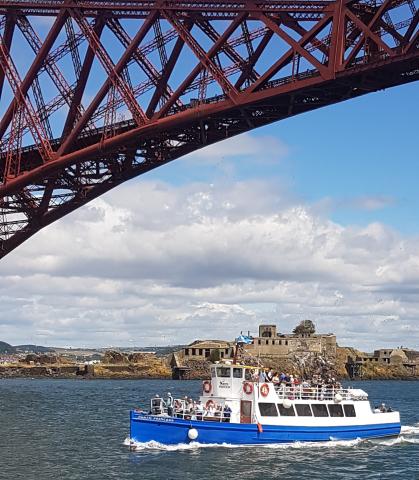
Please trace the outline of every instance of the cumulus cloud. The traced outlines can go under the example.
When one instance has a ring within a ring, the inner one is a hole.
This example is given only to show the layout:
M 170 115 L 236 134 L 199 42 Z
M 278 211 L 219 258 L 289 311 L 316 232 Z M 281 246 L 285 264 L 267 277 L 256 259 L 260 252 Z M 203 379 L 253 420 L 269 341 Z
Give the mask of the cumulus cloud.
M 147 345 L 186 342 L 205 337 L 233 338 L 241 329 L 255 331 L 260 322 L 277 322 L 281 331 L 290 331 L 302 318 L 312 318 L 321 332 L 337 332 L 340 343 L 369 348 L 374 346 L 402 344 L 418 347 L 419 331 L 416 314 L 419 310 L 419 254 L 416 239 L 404 238 L 384 225 L 373 223 L 363 228 L 343 227 L 314 212 L 307 206 L 290 200 L 278 184 L 265 181 L 245 181 L 219 185 L 194 184 L 175 186 L 157 182 L 138 180 L 121 187 L 42 231 L 2 261 L 0 276 L 0 338 L 13 343 L 32 342 L 54 345 Z

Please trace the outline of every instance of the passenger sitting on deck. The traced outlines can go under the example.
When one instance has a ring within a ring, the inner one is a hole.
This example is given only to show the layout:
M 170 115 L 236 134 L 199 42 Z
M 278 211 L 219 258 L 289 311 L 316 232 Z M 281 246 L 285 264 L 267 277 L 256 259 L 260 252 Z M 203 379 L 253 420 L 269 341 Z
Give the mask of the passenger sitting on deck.
M 212 402 L 207 406 L 205 416 L 208 417 L 214 417 L 215 415 L 216 409 L 215 404 L 216 403 Z
M 223 405 L 220 404 L 218 405 L 217 406 L 216 416 L 223 417 L 223 413 L 224 409 Z
M 174 407 L 175 415 L 178 417 L 182 417 L 183 413 L 182 401 L 178 399 L 175 399 L 174 403 Z
M 201 401 L 199 400 L 196 406 L 196 414 L 197 420 L 202 420 L 202 418 L 204 414 L 204 406 L 203 406 Z
M 223 422 L 229 423 L 230 421 L 232 411 L 230 407 L 226 404 L 224 407 L 223 412 Z
M 194 404 L 191 398 L 190 397 L 187 401 L 186 406 L 184 419 L 191 419 L 192 417 L 195 413 Z
M 380 406 L 380 412 L 383 413 L 387 412 L 387 407 L 386 409 L 385 403 L 382 403 Z

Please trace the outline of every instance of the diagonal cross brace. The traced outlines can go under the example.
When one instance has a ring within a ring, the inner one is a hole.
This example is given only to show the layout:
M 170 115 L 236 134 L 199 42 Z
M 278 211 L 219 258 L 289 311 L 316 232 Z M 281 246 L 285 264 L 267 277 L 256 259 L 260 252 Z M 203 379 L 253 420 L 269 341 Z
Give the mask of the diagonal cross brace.
M 108 77 L 102 85 L 95 97 L 87 108 L 83 116 L 78 121 L 60 148 L 57 154 L 62 155 L 68 152 L 72 144 L 77 138 L 79 134 L 90 119 L 104 98 L 113 82 L 109 77 Z M 133 53 L 144 38 L 148 32 L 157 17 L 157 12 L 152 12 L 147 18 L 131 42 L 131 43 L 113 69 L 115 74 L 119 75 L 125 67 L 128 61 L 131 57 Z
M 211 73 L 226 95 L 235 103 L 239 92 L 234 87 L 225 76 L 222 70 L 214 64 L 211 57 L 215 55 L 221 49 L 225 42 L 226 41 L 220 41 L 221 37 L 218 40 L 214 45 L 218 44 L 217 48 L 210 54 L 205 52 L 199 44 L 193 37 L 190 32 L 176 16 L 176 15 L 168 11 L 162 11 L 163 14 L 172 25 L 178 31 L 179 35 L 190 48 L 201 64 L 200 70 L 205 69 Z M 245 18 L 246 14 L 241 14 L 235 19 L 240 18 L 240 20 L 237 25 Z
M 155 116 L 155 119 L 161 118 L 165 115 L 194 80 L 204 67 L 204 64 L 200 61 L 182 83 L 168 101 Z M 209 50 L 206 56 L 210 59 L 217 53 L 223 43 L 227 41 L 227 40 L 235 30 L 246 17 L 246 12 L 241 14 L 237 15 L 224 32 Z M 233 90 L 238 96 L 238 91 L 233 86 Z M 225 79 L 225 75 L 221 71 L 221 77 Z M 189 33 L 187 37 L 191 37 Z M 233 104 L 235 101 L 234 97 Z
M 75 9 L 71 9 L 70 12 L 85 35 L 91 47 L 107 73 L 110 81 L 123 98 L 134 119 L 138 125 L 145 123 L 146 117 L 138 103 L 133 96 L 131 90 L 124 80 L 121 78 L 120 74 L 125 66 L 124 64 L 120 70 L 117 72 L 115 66 L 106 50 L 103 46 L 100 40 L 90 26 L 86 19 L 81 15 L 79 11 Z

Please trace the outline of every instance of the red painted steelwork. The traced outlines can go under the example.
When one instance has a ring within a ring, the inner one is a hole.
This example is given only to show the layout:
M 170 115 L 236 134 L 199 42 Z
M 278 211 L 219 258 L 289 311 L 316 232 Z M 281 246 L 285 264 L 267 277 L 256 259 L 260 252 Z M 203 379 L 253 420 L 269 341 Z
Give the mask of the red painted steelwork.
M 416 0 L 227 0 L 223 1 L 125 0 L 0 0 L 0 218 L 0 258 L 42 228 L 125 181 L 207 145 L 285 118 L 381 89 L 419 80 L 419 17 Z

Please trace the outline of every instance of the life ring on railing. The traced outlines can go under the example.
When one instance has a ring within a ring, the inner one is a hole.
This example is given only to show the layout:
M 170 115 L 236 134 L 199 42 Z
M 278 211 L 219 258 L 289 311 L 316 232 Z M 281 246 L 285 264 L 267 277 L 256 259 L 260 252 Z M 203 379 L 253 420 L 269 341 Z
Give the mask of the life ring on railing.
M 253 384 L 249 382 L 244 382 L 243 387 L 243 391 L 248 395 L 252 394 L 253 392 Z
M 263 397 L 264 397 L 268 396 L 269 392 L 269 388 L 268 384 L 264 383 L 260 388 L 260 392 Z
M 207 394 L 211 392 L 212 386 L 211 381 L 207 380 L 203 382 L 203 389 L 204 393 L 208 393 Z
M 205 405 L 206 409 L 208 409 L 212 407 L 215 407 L 215 403 L 214 401 L 210 399 L 210 400 L 207 401 Z

